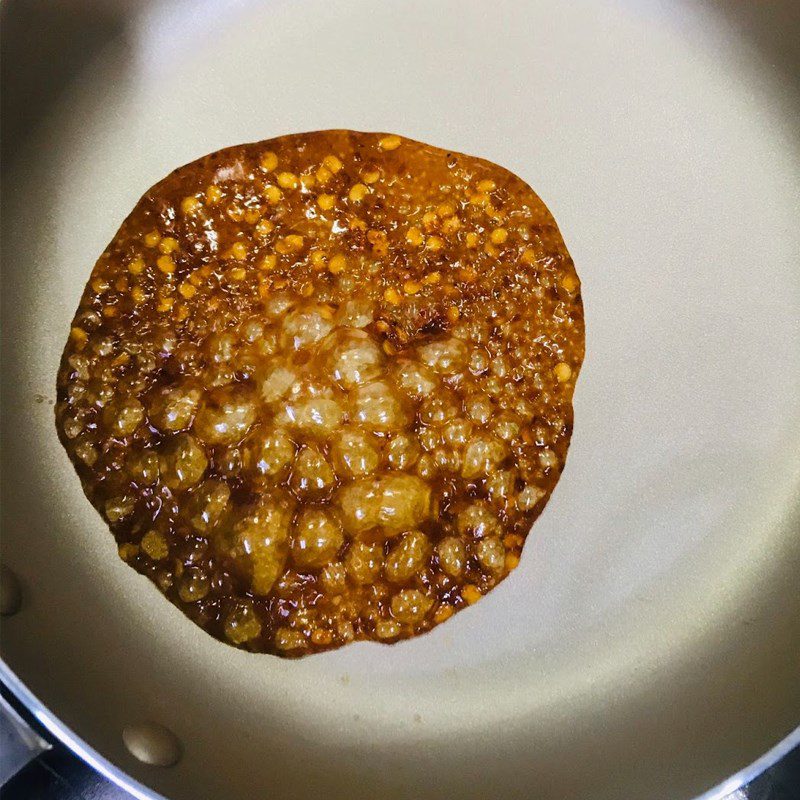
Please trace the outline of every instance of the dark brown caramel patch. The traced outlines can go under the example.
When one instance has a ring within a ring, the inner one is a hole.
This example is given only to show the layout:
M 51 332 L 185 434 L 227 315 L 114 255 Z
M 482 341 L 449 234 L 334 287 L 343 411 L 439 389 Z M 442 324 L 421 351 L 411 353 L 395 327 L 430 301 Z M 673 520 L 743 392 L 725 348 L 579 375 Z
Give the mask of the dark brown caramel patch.
M 57 428 L 89 498 L 111 526 L 122 558 L 152 581 L 197 624 L 220 639 L 251 650 L 294 656 L 338 647 L 355 639 L 395 640 L 426 631 L 492 589 L 517 566 L 527 533 L 546 502 L 563 468 L 572 427 L 572 393 L 585 348 L 579 280 L 554 221 L 541 200 L 519 178 L 494 164 L 392 135 L 327 130 L 224 149 L 174 171 L 141 199 L 96 264 L 72 325 L 58 377 Z

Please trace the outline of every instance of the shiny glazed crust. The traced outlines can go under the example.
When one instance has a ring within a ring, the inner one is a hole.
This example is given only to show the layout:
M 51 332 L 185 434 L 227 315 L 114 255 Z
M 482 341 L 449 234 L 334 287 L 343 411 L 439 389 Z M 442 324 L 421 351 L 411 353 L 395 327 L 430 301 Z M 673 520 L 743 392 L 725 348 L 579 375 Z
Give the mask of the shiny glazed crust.
M 297 656 L 340 646 L 356 638 L 390 642 L 426 631 L 492 589 L 517 566 L 527 533 L 552 492 L 564 465 L 572 427 L 572 394 L 583 356 L 584 336 L 580 284 L 555 222 L 537 195 L 520 179 L 495 164 L 391 135 L 326 130 L 223 149 L 176 170 L 144 195 L 97 262 L 76 313 L 58 376 L 57 429 L 90 500 L 108 522 L 124 560 L 155 583 L 185 614 L 214 636 L 250 650 Z

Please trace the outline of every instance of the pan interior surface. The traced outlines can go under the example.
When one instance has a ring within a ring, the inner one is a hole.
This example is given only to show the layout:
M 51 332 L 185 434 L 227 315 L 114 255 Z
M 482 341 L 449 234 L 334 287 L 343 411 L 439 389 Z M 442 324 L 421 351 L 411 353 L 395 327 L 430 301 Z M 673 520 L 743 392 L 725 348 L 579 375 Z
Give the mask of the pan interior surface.
M 141 3 L 96 0 L 38 14 L 35 3 L 4 11 L 4 61 L 16 55 L 9 29 L 36 32 L 40 47 L 3 87 L 28 105 L 5 155 L 3 197 L 2 559 L 21 579 L 24 606 L 3 622 L 2 657 L 51 711 L 102 755 L 148 787 L 169 797 L 422 797 L 694 797 L 754 760 L 800 723 L 800 469 L 800 272 L 800 135 L 797 130 L 800 23 L 794 2 L 777 3 L 750 19 L 746 3 L 550 2 L 323 3 Z M 105 525 L 88 504 L 55 435 L 52 409 L 57 365 L 70 318 L 92 265 L 142 191 L 171 169 L 219 147 L 294 132 L 338 127 L 391 131 L 500 163 L 527 181 L 553 212 L 583 281 L 587 354 L 575 396 L 575 426 L 567 466 L 513 576 L 479 603 L 424 636 L 387 647 L 369 642 L 292 663 L 236 651 L 204 635 L 118 558 Z M 180 738 L 184 758 L 169 770 L 141 765 L 125 752 L 120 731 L 142 719 L 162 723 Z

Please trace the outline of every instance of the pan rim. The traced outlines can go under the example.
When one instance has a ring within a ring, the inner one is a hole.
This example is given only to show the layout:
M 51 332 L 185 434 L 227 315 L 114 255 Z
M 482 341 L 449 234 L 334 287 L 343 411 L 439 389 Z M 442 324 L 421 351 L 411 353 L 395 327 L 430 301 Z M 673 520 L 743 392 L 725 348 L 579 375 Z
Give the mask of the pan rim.
M 0 657 L 0 681 L 31 714 L 46 731 L 78 757 L 110 781 L 139 800 L 168 800 L 170 799 L 143 784 L 100 753 L 51 712 L 12 670 L 4 660 Z M 743 788 L 779 761 L 793 749 L 800 746 L 800 723 L 764 753 L 727 778 L 705 791 L 686 800 L 724 800 L 732 793 Z

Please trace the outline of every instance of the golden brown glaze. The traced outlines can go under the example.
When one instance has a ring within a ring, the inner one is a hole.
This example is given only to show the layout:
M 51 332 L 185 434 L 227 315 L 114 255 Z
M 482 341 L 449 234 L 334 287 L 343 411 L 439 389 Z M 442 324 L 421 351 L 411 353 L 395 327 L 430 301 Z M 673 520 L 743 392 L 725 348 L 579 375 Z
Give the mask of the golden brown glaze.
M 154 582 L 183 612 L 209 633 L 243 648 L 292 656 L 335 648 L 355 639 L 397 640 L 426 631 L 492 589 L 516 567 L 527 534 L 563 469 L 572 426 L 572 393 L 585 348 L 579 280 L 553 219 L 540 199 L 522 180 L 494 164 L 392 135 L 326 130 L 220 150 L 175 171 L 143 196 L 96 264 L 74 319 L 58 377 L 57 428 L 89 498 L 110 525 L 123 559 Z

